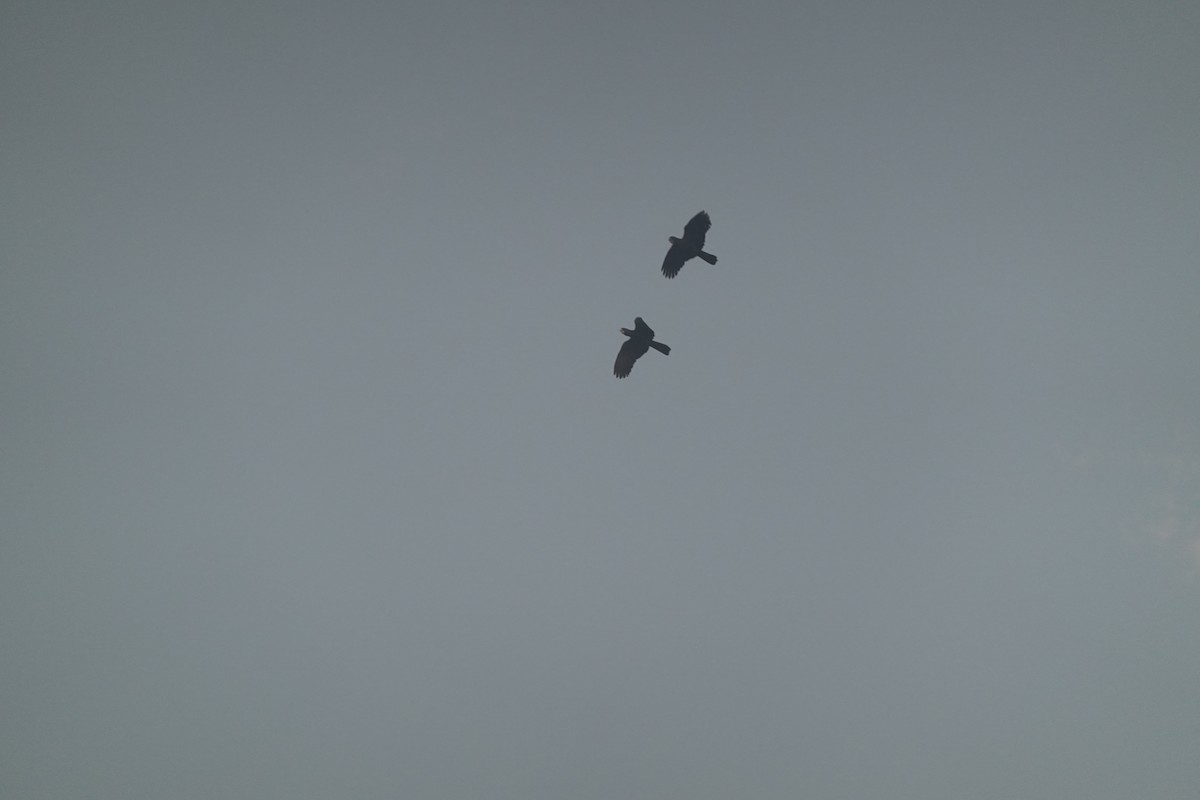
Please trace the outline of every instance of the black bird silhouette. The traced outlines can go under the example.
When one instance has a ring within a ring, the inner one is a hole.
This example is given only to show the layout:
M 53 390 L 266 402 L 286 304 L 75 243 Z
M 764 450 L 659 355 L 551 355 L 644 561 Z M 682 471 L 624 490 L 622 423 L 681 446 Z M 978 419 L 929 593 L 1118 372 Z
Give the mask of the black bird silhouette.
M 654 340 L 654 332 L 641 318 L 636 317 L 634 330 L 620 328 L 620 332 L 629 338 L 624 342 L 619 351 L 614 366 L 614 375 L 621 380 L 629 375 L 636 360 L 643 355 L 652 347 L 665 355 L 669 355 L 671 347 Z
M 663 261 L 662 268 L 663 275 L 670 279 L 676 276 L 686 261 L 698 257 L 710 264 L 717 264 L 717 256 L 703 251 L 706 233 L 712 225 L 709 215 L 703 210 L 692 217 L 685 227 L 683 238 L 669 237 L 671 246 Z

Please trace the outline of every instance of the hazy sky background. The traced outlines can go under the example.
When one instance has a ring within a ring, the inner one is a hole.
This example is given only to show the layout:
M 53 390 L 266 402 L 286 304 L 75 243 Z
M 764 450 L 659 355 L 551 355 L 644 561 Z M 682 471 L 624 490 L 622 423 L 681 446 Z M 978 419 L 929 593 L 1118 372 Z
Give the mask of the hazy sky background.
M 0 5 L 0 794 L 13 800 L 273 798 L 962 800 L 1194 800 L 1200 778 L 1200 5 L 1191 1 L 730 3 L 41 2 Z M 690 262 L 674 282 L 658 274 L 668 237 L 703 207 L 717 267 Z M 620 334 L 640 314 L 674 350 L 646 355 L 625 382 L 611 376 Z

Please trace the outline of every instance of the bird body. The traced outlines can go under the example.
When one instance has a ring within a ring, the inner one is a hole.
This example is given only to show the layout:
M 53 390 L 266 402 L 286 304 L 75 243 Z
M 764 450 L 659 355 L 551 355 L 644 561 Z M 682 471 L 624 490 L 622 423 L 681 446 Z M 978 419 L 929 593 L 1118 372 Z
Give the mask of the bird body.
M 691 218 L 685 227 L 683 239 L 673 236 L 667 237 L 671 245 L 664 259 L 662 266 L 662 274 L 670 280 L 676 276 L 686 261 L 698 257 L 710 264 L 717 264 L 717 257 L 703 250 L 707 231 L 711 226 L 711 220 L 708 214 L 703 210 Z
M 669 356 L 671 348 L 665 344 L 654 340 L 654 332 L 641 318 L 637 316 L 634 329 L 620 328 L 620 332 L 628 338 L 622 345 L 618 353 L 614 366 L 614 375 L 621 380 L 629 375 L 635 362 L 651 348 Z

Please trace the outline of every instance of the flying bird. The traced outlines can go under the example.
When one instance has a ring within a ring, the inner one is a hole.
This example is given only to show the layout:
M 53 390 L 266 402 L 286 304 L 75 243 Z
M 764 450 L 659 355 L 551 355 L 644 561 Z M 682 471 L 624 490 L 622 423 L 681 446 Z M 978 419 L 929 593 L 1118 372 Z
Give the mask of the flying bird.
M 703 210 L 692 217 L 685 227 L 683 238 L 669 237 L 671 244 L 662 264 L 662 274 L 670 279 L 676 276 L 686 261 L 698 257 L 710 264 L 717 264 L 717 256 L 703 251 L 706 233 L 712 225 L 709 215 Z
M 654 340 L 655 333 L 641 318 L 636 317 L 634 330 L 620 328 L 620 332 L 629 338 L 622 345 L 618 353 L 614 366 L 614 375 L 621 380 L 629 375 L 636 360 L 643 355 L 652 347 L 665 355 L 669 355 L 671 347 Z

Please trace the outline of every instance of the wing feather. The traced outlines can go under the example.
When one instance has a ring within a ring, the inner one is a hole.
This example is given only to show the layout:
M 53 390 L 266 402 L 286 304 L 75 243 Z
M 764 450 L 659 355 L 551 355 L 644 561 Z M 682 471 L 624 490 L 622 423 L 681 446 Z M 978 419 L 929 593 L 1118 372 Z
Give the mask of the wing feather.
M 702 249 L 704 245 L 707 231 L 711 228 L 711 220 L 708 214 L 702 210 L 690 219 L 684 229 L 684 240 L 691 244 L 698 249 Z
M 614 364 L 614 375 L 618 378 L 625 378 L 630 374 L 635 361 L 648 351 L 649 345 L 643 340 L 631 338 L 625 341 L 619 351 Z
M 678 274 L 687 259 L 684 252 L 684 248 L 679 245 L 672 244 L 665 257 L 662 266 L 662 272 L 665 277 L 672 279 Z

